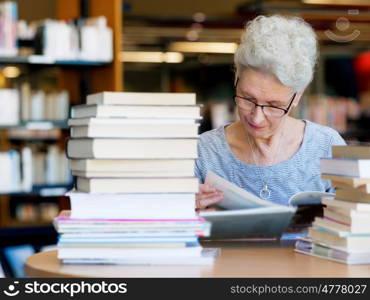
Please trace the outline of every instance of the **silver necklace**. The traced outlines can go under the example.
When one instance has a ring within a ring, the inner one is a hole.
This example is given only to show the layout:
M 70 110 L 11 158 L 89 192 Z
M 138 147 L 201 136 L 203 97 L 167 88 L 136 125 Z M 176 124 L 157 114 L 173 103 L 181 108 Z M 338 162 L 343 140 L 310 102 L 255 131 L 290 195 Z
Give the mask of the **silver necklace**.
M 271 194 L 271 192 L 267 183 L 263 180 L 263 176 L 261 174 L 259 169 L 257 169 L 258 176 L 263 185 L 262 189 L 261 189 L 259 194 L 261 198 L 266 200 L 270 198 Z M 271 165 L 273 165 L 275 161 L 276 156 L 280 148 L 281 142 L 283 135 L 283 130 L 282 133 L 280 137 L 277 149 L 273 156 L 273 160 Z M 249 144 L 252 155 L 252 159 L 253 159 L 255 165 L 258 166 L 258 164 L 256 160 L 254 152 L 252 148 L 252 144 L 251 144 L 249 136 L 248 135 L 247 141 L 248 139 L 248 144 Z

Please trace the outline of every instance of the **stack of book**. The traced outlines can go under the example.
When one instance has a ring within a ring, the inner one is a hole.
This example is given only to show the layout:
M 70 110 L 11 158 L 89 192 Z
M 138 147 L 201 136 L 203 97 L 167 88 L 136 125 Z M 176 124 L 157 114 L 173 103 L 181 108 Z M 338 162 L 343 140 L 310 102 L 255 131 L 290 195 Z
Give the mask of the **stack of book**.
M 197 121 L 200 117 L 200 108 L 196 104 L 194 94 L 148 93 L 128 93 L 106 92 L 87 96 L 87 105 L 72 107 L 72 119 L 68 120 L 71 127 L 71 137 L 67 144 L 67 153 L 69 157 L 69 165 L 76 180 L 75 189 L 68 194 L 71 201 L 71 214 L 56 218 L 56 226 L 61 235 L 58 245 L 58 256 L 65 263 L 160 264 L 208 264 L 214 261 L 214 253 L 204 251 L 198 242 L 198 236 L 207 236 L 210 231 L 210 224 L 199 218 L 195 211 L 195 195 L 198 191 L 198 180 L 194 175 L 194 167 L 197 151 L 198 126 Z
M 298 241 L 296 245 L 296 251 L 349 264 L 370 264 L 370 146 L 333 146 L 333 158 L 329 158 L 321 159 L 321 165 L 322 179 L 331 180 L 332 184 L 336 189 L 336 194 L 335 199 L 322 198 L 322 203 L 327 206 L 324 209 L 323 217 L 317 217 L 309 231 L 308 237 Z

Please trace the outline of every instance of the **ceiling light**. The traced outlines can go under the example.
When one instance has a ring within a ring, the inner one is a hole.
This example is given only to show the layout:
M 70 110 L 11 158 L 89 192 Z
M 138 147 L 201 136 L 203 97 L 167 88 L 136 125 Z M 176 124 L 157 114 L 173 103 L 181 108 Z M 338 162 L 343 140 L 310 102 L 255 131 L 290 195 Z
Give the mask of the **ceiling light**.
M 134 51 L 125 51 L 121 52 L 121 61 L 126 62 L 132 62 L 153 63 L 180 63 L 184 60 L 183 54 L 176 52 L 154 52 Z
M 17 78 L 20 74 L 21 72 L 19 68 L 14 66 L 8 66 L 4 68 L 3 68 L 2 72 L 5 77 L 10 78 Z
M 214 42 L 172 42 L 169 47 L 171 51 L 185 52 L 200 53 L 227 53 L 234 54 L 237 48 L 237 43 Z
M 329 5 L 338 5 L 357 6 L 370 6 L 369 0 L 303 0 L 304 3 L 309 4 Z

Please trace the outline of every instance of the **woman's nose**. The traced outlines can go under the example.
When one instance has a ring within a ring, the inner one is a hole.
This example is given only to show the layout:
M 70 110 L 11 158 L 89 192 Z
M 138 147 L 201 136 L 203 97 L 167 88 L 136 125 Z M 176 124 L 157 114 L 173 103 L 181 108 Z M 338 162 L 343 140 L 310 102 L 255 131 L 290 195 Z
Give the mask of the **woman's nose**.
M 251 112 L 252 116 L 252 119 L 253 123 L 257 125 L 265 120 L 265 116 L 263 111 L 262 108 L 263 107 L 256 106 L 254 110 Z

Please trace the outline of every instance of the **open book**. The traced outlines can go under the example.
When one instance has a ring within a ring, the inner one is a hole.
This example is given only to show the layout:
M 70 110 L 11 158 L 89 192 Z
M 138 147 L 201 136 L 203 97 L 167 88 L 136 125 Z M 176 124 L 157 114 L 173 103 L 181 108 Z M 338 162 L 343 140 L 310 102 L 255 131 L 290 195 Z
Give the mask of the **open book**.
M 211 184 L 217 189 L 223 191 L 224 195 L 224 200 L 218 205 L 225 210 L 213 212 L 201 212 L 200 215 L 212 223 L 212 228 L 211 237 L 218 238 L 237 238 L 255 235 L 272 236 L 280 236 L 287 227 L 296 211 L 296 206 L 304 205 L 321 204 L 321 197 L 333 197 L 334 194 L 316 191 L 307 191 L 298 193 L 292 196 L 288 202 L 290 206 L 286 206 L 264 200 L 235 185 L 211 172 L 208 172 L 205 182 Z

